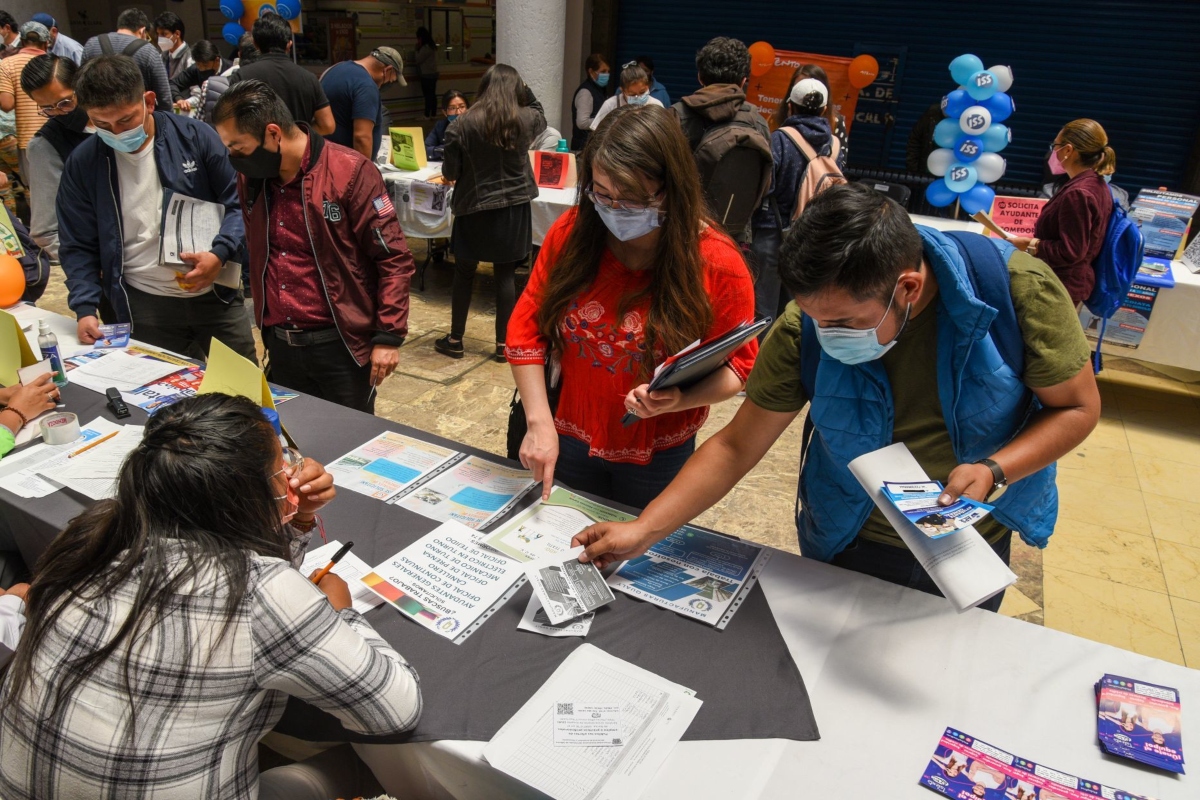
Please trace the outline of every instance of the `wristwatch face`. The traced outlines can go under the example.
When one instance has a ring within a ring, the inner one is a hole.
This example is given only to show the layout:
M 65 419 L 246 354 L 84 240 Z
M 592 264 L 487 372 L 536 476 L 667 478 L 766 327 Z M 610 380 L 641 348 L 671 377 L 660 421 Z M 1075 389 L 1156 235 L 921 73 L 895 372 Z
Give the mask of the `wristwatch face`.
M 992 487 L 994 488 L 987 497 L 985 502 L 989 503 L 993 503 L 1005 493 L 1008 487 L 1007 483 Z

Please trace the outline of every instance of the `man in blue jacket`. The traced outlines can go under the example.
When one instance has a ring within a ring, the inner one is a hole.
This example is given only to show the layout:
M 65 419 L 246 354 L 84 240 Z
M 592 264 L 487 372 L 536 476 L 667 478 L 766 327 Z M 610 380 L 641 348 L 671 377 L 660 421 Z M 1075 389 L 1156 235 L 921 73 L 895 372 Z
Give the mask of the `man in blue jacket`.
M 699 448 L 668 488 L 631 523 L 594 525 L 575 538 L 599 566 L 638 555 L 722 498 L 764 455 L 807 405 L 811 429 L 803 456 L 796 523 L 802 555 L 930 593 L 940 591 L 846 466 L 852 459 L 896 442 L 904 442 L 931 479 L 944 481 L 943 507 L 963 496 L 995 505 L 992 516 L 976 529 L 1007 564 L 1013 531 L 1031 546 L 1045 547 L 1058 517 L 1055 462 L 1083 441 L 1099 420 L 1100 400 L 1085 339 L 1066 291 L 1046 264 L 999 241 L 964 233 L 964 245 L 937 230 L 915 227 L 901 206 L 865 185 L 832 186 L 816 196 L 789 230 L 779 259 L 782 281 L 795 298 L 764 342 L 746 387 L 747 398 L 731 422 Z M 1003 592 L 980 605 L 997 611 Z M 638 412 L 643 417 L 656 411 L 652 400 Z
M 78 146 L 65 165 L 56 203 L 59 226 L 59 255 L 67 280 L 69 306 L 77 316 L 79 341 L 90 344 L 100 337 L 97 310 L 106 299 L 116 315 L 105 322 L 131 322 L 136 339 L 183 354 L 204 358 L 213 337 L 254 361 L 255 349 L 240 289 L 214 284 L 228 260 L 240 263 L 244 229 L 234 171 L 219 137 L 209 126 L 184 116 L 155 111 L 156 93 L 146 90 L 138 65 L 126 55 L 110 55 L 88 61 L 76 76 L 75 93 L 78 106 L 85 110 L 98 135 Z M 224 214 L 219 231 L 206 251 L 179 254 L 184 265 L 173 268 L 163 263 L 162 232 L 164 202 L 176 194 L 223 205 Z

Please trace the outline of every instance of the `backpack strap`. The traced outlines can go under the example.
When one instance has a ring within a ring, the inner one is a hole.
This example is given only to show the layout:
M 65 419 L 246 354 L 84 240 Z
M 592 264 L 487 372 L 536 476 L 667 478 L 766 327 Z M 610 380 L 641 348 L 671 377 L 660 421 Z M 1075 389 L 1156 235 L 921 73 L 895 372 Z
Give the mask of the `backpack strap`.
M 103 34 L 98 37 L 98 41 L 103 55 L 113 55 L 115 51 L 109 34 Z
M 136 38 L 131 42 L 122 51 L 123 55 L 131 57 L 143 47 L 148 46 L 150 43 L 144 39 Z
M 782 126 L 777 130 L 782 130 L 787 137 L 794 143 L 804 156 L 808 163 L 819 156 L 812 147 L 800 134 L 797 130 L 788 126 Z
M 962 231 L 944 233 L 956 245 L 966 264 L 968 276 L 978 298 L 997 310 L 997 315 L 991 326 L 992 338 L 994 343 L 1006 364 L 1019 376 L 1024 376 L 1024 345 L 1011 296 L 1007 259 L 996 245 L 996 241 L 979 234 Z M 1011 257 L 1012 245 L 1008 245 L 1007 254 Z

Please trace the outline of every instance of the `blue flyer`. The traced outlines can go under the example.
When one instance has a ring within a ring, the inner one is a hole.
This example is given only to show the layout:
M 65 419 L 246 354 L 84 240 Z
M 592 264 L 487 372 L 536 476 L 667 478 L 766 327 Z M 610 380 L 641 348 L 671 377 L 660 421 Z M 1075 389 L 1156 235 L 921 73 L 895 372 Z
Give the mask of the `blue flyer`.
M 913 523 L 916 528 L 931 539 L 937 539 L 973 525 L 985 518 L 993 507 L 964 497 L 947 506 L 939 506 L 938 499 L 945 489 L 940 481 L 900 482 L 885 481 L 883 487 L 885 496 Z
M 109 325 L 100 325 L 101 336 L 94 342 L 94 349 L 99 350 L 125 348 L 130 344 L 131 323 L 118 323 Z
M 1181 709 L 1178 692 L 1171 688 L 1106 674 L 1096 686 L 1098 711 L 1098 736 L 1101 746 L 1106 752 L 1174 773 L 1185 773 L 1181 739 Z

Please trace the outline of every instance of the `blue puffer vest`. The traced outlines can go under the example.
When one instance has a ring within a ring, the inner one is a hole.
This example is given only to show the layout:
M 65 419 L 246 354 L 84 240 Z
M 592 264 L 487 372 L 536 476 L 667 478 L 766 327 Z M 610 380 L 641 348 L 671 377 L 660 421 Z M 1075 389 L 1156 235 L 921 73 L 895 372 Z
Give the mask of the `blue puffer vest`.
M 976 297 L 957 246 L 935 229 L 917 226 L 923 240 L 926 263 L 932 268 L 939 290 L 936 306 L 938 395 L 958 463 L 970 463 L 994 454 L 1018 433 L 1039 405 L 1032 393 L 1005 362 L 993 342 L 989 328 L 998 311 Z M 875 506 L 846 466 L 859 456 L 891 444 L 894 422 L 891 389 L 885 370 L 878 360 L 848 367 L 821 350 L 809 413 L 814 429 L 801 472 L 797 524 L 802 555 L 827 562 L 851 543 Z M 1045 548 L 1057 518 L 1056 468 L 1053 464 L 1015 483 L 996 501 L 994 516 L 1031 545 Z M 819 346 L 812 320 L 804 317 L 801 347 Z M 1002 254 L 1011 256 L 1011 248 L 1002 248 Z

